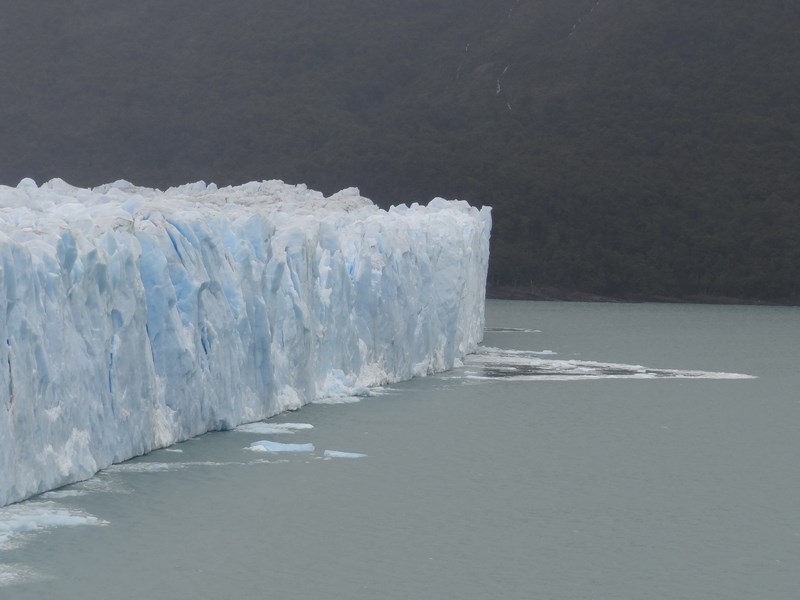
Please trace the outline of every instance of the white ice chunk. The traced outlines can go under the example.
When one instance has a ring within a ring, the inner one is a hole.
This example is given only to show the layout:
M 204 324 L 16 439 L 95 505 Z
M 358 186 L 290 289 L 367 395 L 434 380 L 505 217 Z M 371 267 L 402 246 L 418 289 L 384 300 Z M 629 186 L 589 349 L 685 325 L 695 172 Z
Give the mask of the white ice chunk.
M 11 550 L 24 545 L 31 537 L 39 533 L 56 527 L 95 526 L 109 523 L 81 510 L 64 506 L 51 501 L 41 501 L 37 499 L 0 508 L 0 552 Z M 26 565 L 22 564 L 0 564 L 0 588 L 11 585 L 16 585 L 40 579 L 41 575 Z M 69 490 L 61 490 L 48 493 L 48 497 L 65 497 L 78 494 L 68 494 Z M 0 594 L 4 599 L 6 595 Z
M 46 501 L 22 503 L 0 509 L 0 533 L 19 532 L 25 532 L 61 526 L 91 525 L 106 524 L 106 522 L 82 511 L 62 506 L 53 502 Z
M 23 535 L 56 527 L 91 525 L 105 525 L 107 522 L 83 511 L 61 505 L 51 501 L 24 502 L 0 508 L 0 550 L 7 549 L 21 543 Z
M 360 458 L 365 457 L 368 455 L 359 453 L 351 452 L 347 452 L 332 450 L 325 450 L 323 454 L 324 458 Z
M 314 452 L 314 445 L 310 443 L 302 444 L 294 444 L 280 443 L 267 440 L 263 440 L 251 443 L 247 449 L 259 452 Z

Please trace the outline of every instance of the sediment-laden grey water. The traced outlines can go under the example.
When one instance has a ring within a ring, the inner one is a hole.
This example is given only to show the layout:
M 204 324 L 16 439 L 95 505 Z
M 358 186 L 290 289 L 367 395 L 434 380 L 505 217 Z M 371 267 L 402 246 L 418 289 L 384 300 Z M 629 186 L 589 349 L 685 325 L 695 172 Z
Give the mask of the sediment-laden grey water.
M 254 598 L 590 598 L 795 599 L 800 588 L 800 360 L 800 308 L 508 302 L 489 301 L 484 348 L 455 371 L 396 385 L 359 402 L 311 405 L 269 421 L 283 426 L 210 434 L 108 469 L 90 480 L 0 510 L 0 595 L 3 599 Z

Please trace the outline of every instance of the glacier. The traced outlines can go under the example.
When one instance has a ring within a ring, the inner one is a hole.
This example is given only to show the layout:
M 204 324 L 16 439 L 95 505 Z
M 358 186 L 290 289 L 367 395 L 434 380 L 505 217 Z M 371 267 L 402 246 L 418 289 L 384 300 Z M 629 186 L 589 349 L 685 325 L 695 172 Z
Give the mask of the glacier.
M 162 191 L 119 181 L 90 189 L 76 188 L 57 178 L 41 185 L 25 178 L 17 187 L 0 187 L 0 506 L 88 477 L 104 467 L 203 433 L 257 421 L 321 398 L 360 395 L 368 388 L 452 368 L 482 340 L 491 210 L 437 198 L 422 206 L 416 203 L 381 210 L 352 187 L 329 197 L 303 186 L 268 180 L 227 187 L 197 182 Z

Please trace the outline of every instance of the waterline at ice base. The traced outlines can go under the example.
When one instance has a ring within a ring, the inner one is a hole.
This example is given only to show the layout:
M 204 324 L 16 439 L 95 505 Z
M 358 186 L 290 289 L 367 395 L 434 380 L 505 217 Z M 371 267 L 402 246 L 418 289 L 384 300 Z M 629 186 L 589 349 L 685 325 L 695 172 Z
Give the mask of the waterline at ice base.
M 272 180 L 222 188 L 200 182 L 160 191 L 120 181 L 91 189 L 76 188 L 56 179 L 39 186 L 28 178 L 15 187 L 0 188 L 0 506 L 90 476 L 106 466 L 211 430 L 230 428 L 299 407 L 319 397 L 362 394 L 370 387 L 452 368 L 482 340 L 491 218 L 488 206 L 478 210 L 464 202 L 433 199 L 426 207 L 415 204 L 381 210 L 352 187 L 327 198 L 306 188 Z

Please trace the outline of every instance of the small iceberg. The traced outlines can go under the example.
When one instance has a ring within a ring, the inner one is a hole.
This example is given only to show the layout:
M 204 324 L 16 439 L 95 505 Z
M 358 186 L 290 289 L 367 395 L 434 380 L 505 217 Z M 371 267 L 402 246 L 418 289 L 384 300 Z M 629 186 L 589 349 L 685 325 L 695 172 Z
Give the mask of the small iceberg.
M 325 450 L 323 454 L 324 458 L 361 458 L 368 456 L 366 454 L 351 452 L 345 452 L 333 450 Z
M 305 444 L 292 444 L 280 443 L 267 440 L 263 440 L 251 443 L 247 449 L 258 452 L 313 452 L 315 448 L 313 444 L 309 443 Z

